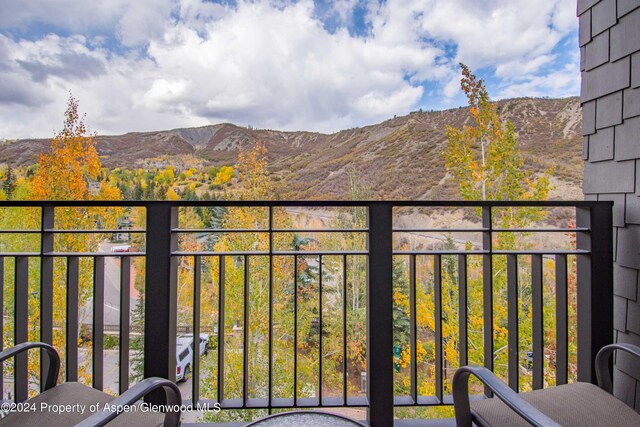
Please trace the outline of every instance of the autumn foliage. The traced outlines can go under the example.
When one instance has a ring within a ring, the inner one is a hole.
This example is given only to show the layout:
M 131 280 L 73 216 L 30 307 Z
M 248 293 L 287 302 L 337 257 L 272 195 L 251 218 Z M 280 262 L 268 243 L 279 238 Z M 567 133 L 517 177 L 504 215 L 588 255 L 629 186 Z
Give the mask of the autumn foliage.
M 550 189 L 550 172 L 535 177 L 526 169 L 524 156 L 517 147 L 517 138 L 514 125 L 509 121 L 502 121 L 495 103 L 491 102 L 484 83 L 475 76 L 466 65 L 460 64 L 462 71 L 461 87 L 467 97 L 473 126 L 466 125 L 461 129 L 447 126 L 446 133 L 449 144 L 445 155 L 447 168 L 457 181 L 462 198 L 466 200 L 546 200 Z
M 88 134 L 83 120 L 78 117 L 78 101 L 71 94 L 65 116 L 64 127 L 51 142 L 50 152 L 40 154 L 38 161 L 38 170 L 33 180 L 32 195 L 33 199 L 50 200 L 85 200 L 90 198 L 89 187 L 89 182 L 96 180 L 100 171 L 100 160 L 93 140 L 93 136 Z

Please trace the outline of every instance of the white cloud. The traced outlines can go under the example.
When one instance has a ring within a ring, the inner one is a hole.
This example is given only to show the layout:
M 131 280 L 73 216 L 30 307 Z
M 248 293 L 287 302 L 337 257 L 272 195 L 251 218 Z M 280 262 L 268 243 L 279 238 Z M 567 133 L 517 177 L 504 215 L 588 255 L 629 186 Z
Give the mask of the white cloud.
M 0 0 L 0 28 L 18 31 L 33 25 L 44 24 L 63 29 L 73 34 L 85 34 L 92 35 L 105 33 L 114 34 L 126 46 L 132 46 L 145 43 L 151 38 L 161 36 L 166 25 L 170 24 L 172 10 L 175 5 L 175 0 L 146 0 L 142 1 L 116 0 L 89 1 L 83 0 L 32 0 L 26 1 Z
M 0 137 L 50 136 L 52 128 L 59 127 L 68 89 L 79 99 L 88 123 L 100 133 L 150 130 L 228 121 L 260 127 L 330 131 L 373 122 L 416 109 L 427 87 L 430 95 L 450 100 L 459 93 L 458 61 L 465 62 L 474 69 L 486 68 L 498 78 L 499 96 L 546 95 L 574 90 L 580 81 L 576 79 L 577 52 L 559 68 L 556 46 L 577 27 L 572 3 L 559 0 L 520 1 L 412 0 L 367 1 L 367 36 L 351 36 L 345 26 L 329 33 L 315 14 L 313 2 L 305 0 L 296 3 L 242 0 L 232 7 L 198 0 L 158 0 L 139 2 L 116 0 L 89 2 L 75 0 L 17 2 L 0 0 Z M 342 24 L 352 20 L 357 0 L 338 0 L 331 5 Z M 29 39 L 29 28 L 40 23 L 66 29 L 69 36 L 50 34 Z M 116 47 L 109 37 L 120 40 Z
M 340 23 L 347 25 L 352 22 L 355 7 L 358 5 L 358 0 L 335 0 L 332 5 L 332 9 L 338 17 Z
M 330 130 L 335 128 L 319 127 L 316 122 L 352 114 L 359 124 L 386 118 L 396 113 L 405 113 L 420 99 L 422 88 L 405 80 L 405 73 L 424 65 L 433 65 L 439 50 L 416 41 L 406 44 L 351 37 L 345 29 L 330 35 L 314 17 L 312 2 L 302 2 L 279 9 L 262 2 L 239 4 L 236 10 L 208 26 L 206 36 L 202 37 L 187 26 L 178 26 L 165 35 L 164 41 L 150 43 L 149 54 L 162 69 L 174 77 L 189 74 L 189 87 L 180 101 L 191 111 L 214 119 L 219 118 L 237 121 L 248 121 L 257 126 L 273 121 L 280 128 Z
M 523 96 L 523 94 L 534 97 L 550 96 L 559 98 L 562 97 L 574 96 L 579 93 L 580 85 L 580 72 L 576 70 L 572 63 L 562 68 L 541 76 L 533 75 L 520 82 L 515 82 L 508 85 L 503 85 L 502 89 L 497 93 L 496 99 L 510 98 Z

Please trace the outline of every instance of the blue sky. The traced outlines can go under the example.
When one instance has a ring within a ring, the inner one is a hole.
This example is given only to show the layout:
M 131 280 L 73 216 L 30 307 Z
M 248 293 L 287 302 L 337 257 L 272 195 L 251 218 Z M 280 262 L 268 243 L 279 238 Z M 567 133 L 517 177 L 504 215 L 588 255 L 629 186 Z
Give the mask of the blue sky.
M 561 97 L 578 95 L 580 78 L 575 2 L 566 0 L 377 0 L 295 1 L 283 0 L 223 1 L 189 0 L 105 0 L 98 2 L 82 0 L 0 0 L 0 138 L 50 137 L 60 128 L 69 91 L 79 100 L 89 128 L 103 135 L 230 122 L 261 128 L 331 132 L 377 122 L 418 109 L 437 110 L 466 105 L 459 87 L 459 61 L 467 64 L 486 82 L 493 99 L 523 96 Z

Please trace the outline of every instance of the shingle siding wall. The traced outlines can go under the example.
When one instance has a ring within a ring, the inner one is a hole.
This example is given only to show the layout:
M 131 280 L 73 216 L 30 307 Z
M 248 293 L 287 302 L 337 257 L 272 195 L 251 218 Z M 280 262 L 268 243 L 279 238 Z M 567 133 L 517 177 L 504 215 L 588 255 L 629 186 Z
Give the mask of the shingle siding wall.
M 640 0 L 578 0 L 579 33 L 582 79 L 581 96 L 583 111 L 583 157 L 585 161 L 584 191 L 586 200 L 614 200 L 614 243 L 615 247 L 614 288 L 614 326 L 615 341 L 640 344 L 640 251 Z M 619 369 L 615 374 L 617 396 L 640 412 L 640 364 L 633 364 L 629 357 L 621 356 L 618 360 Z

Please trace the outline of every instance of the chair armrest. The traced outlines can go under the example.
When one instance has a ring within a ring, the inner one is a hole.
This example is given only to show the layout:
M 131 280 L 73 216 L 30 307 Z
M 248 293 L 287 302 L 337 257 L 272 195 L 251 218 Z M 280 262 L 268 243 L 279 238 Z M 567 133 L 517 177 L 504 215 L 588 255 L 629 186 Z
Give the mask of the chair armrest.
M 114 408 L 114 411 L 103 411 L 97 412 L 76 425 L 75 427 L 102 427 L 114 419 L 122 412 L 124 407 L 132 405 L 152 391 L 163 387 L 167 399 L 166 404 L 169 410 L 166 412 L 163 425 L 167 427 L 179 426 L 180 422 L 181 407 L 182 401 L 180 391 L 175 383 L 165 379 L 156 377 L 152 377 L 143 380 L 109 403 L 109 407 Z
M 560 427 L 560 425 L 522 398 L 514 391 L 498 378 L 489 370 L 483 367 L 475 366 L 465 366 L 458 369 L 454 375 L 453 382 L 453 394 L 456 422 L 457 427 L 472 427 L 472 418 L 469 399 L 468 384 L 469 376 L 473 374 L 501 400 L 509 407 L 533 426 L 540 427 Z
M 46 378 L 43 392 L 53 387 L 56 385 L 59 373 L 60 365 L 60 359 L 58 354 L 54 347 L 46 343 L 40 342 L 25 342 L 0 352 L 0 363 L 23 352 L 33 348 L 41 348 L 47 353 L 50 362 Z
M 599 386 L 610 394 L 613 394 L 612 377 L 609 367 L 609 360 L 612 353 L 617 350 L 622 350 L 639 358 L 640 360 L 640 347 L 626 343 L 615 343 L 604 346 L 597 354 L 595 362 L 596 368 L 596 375 Z

